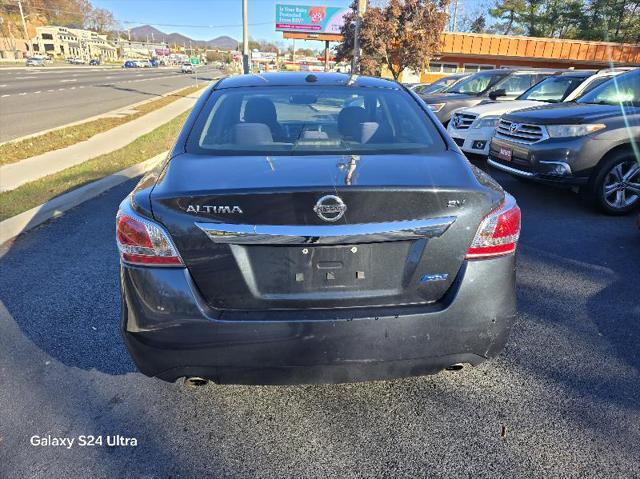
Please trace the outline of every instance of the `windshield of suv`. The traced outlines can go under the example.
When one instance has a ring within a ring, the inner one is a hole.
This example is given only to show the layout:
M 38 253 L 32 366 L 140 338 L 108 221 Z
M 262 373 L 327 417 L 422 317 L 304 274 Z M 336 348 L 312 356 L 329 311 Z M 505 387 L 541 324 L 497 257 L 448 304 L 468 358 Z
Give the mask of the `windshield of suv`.
M 448 93 L 472 94 L 479 95 L 485 92 L 496 83 L 509 74 L 509 71 L 503 72 L 483 72 L 472 75 L 462 80 L 446 91 Z
M 580 103 L 617 105 L 624 104 L 634 106 L 640 106 L 640 70 L 635 70 L 628 73 L 616 76 L 577 99 L 576 101 Z
M 194 153 L 215 154 L 326 154 L 407 153 L 443 151 L 445 144 L 433 122 L 413 97 L 404 91 L 380 88 L 348 87 L 299 87 L 276 86 L 270 87 L 230 88 L 214 92 L 201 112 L 189 137 L 187 150 Z
M 517 98 L 517 100 L 533 100 L 553 103 L 557 102 L 561 102 L 573 91 L 581 84 L 585 81 L 585 77 L 557 76 L 553 76 L 545 79 L 532 87 Z

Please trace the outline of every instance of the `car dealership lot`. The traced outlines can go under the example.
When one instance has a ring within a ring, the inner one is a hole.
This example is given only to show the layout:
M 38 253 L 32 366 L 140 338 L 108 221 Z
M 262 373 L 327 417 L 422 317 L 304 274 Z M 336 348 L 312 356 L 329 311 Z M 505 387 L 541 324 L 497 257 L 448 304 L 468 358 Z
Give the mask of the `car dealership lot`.
M 26 234 L 0 252 L 0 381 L 0 477 L 85 477 L 90 467 L 96 477 L 295 477 L 640 477 L 640 305 L 637 298 L 640 281 L 640 236 L 632 217 L 607 217 L 596 213 L 571 192 L 521 183 L 501 173 L 492 172 L 522 207 L 523 227 L 519 250 L 518 289 L 519 317 L 505 352 L 496 360 L 462 372 L 444 372 L 436 376 L 360 384 L 276 387 L 210 386 L 193 390 L 147 378 L 136 372 L 120 339 L 117 253 L 114 238 L 114 217 L 119 201 L 132 189 L 131 181 Z M 136 447 L 73 446 L 69 449 L 29 445 L 31 436 L 118 435 L 137 438 Z

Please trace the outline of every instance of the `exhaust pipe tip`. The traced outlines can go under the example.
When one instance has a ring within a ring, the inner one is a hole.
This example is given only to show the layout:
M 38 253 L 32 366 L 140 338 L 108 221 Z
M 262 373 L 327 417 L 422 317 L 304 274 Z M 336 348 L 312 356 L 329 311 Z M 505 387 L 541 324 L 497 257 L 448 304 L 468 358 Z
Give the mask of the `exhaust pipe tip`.
M 462 363 L 456 363 L 444 368 L 448 371 L 458 371 L 462 370 L 464 366 L 463 365 Z
M 192 388 L 196 388 L 200 387 L 205 386 L 209 383 L 209 380 L 201 377 L 197 377 L 196 376 L 192 377 L 185 377 L 184 382 L 185 386 Z

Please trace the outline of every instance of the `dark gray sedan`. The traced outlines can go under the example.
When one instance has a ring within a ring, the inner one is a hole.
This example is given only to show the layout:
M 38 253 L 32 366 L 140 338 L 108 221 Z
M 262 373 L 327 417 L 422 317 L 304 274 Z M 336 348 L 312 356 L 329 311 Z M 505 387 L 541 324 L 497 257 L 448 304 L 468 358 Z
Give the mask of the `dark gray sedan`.
M 520 209 L 493 179 L 470 165 L 423 102 L 399 84 L 381 79 L 333 74 L 278 73 L 225 78 L 212 85 L 197 102 L 166 162 L 147 175 L 122 203 L 117 216 L 117 238 L 121 261 L 122 325 L 126 345 L 142 373 L 171 381 L 186 377 L 195 384 L 207 380 L 238 383 L 342 382 L 426 374 L 478 363 L 501 352 L 515 315 L 515 252 L 520 230 Z

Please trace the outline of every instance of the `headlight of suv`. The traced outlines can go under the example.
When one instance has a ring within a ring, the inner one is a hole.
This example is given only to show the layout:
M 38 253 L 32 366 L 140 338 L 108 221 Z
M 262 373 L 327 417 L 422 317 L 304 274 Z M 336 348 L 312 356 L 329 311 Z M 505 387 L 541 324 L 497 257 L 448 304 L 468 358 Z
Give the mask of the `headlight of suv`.
M 438 112 L 444 107 L 445 103 L 437 103 L 433 104 L 430 104 L 428 105 L 430 109 L 434 112 Z
M 586 135 L 602 129 L 607 126 L 603 124 L 578 124 L 576 125 L 546 125 L 547 131 L 550 137 L 554 138 L 573 137 L 577 137 Z
M 496 116 L 489 116 L 484 118 L 480 118 L 474 121 L 472 128 L 477 129 L 489 127 L 495 128 L 497 125 L 500 117 Z

